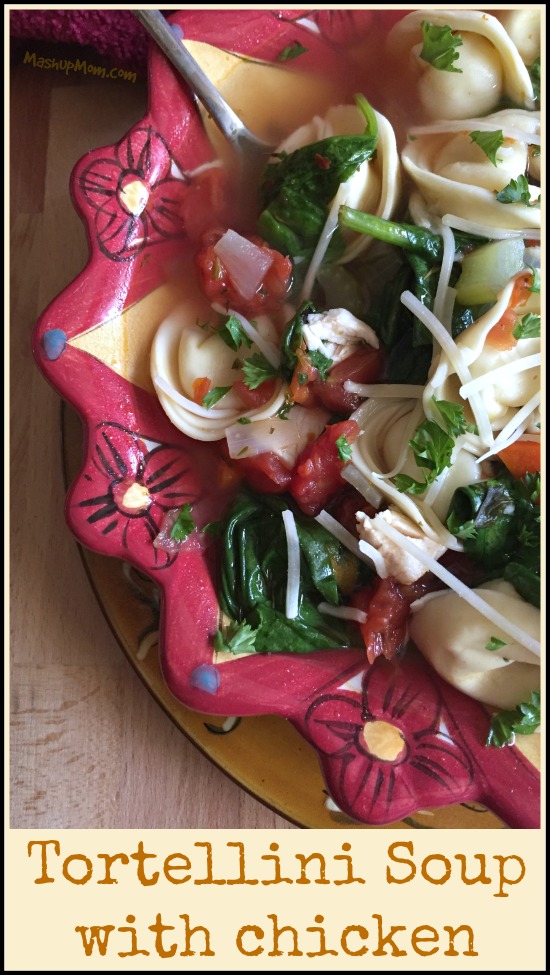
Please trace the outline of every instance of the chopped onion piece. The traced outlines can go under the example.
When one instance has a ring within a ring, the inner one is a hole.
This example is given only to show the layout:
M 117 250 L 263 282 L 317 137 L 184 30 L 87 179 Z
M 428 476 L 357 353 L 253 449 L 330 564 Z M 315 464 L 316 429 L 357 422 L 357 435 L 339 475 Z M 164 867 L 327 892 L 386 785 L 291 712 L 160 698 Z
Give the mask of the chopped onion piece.
M 273 256 L 264 248 L 260 247 L 232 230 L 228 230 L 214 246 L 214 251 L 227 270 L 234 284 L 242 296 L 247 300 L 252 298 L 257 292 L 266 274 L 273 262 Z
M 291 468 L 302 449 L 311 441 L 316 439 L 324 430 L 327 420 L 327 412 L 310 409 L 295 405 L 285 420 L 273 415 L 259 419 L 254 419 L 248 424 L 235 423 L 225 429 L 225 433 L 231 458 L 250 457 L 273 451 Z
M 445 312 L 449 305 L 448 294 L 449 282 L 455 256 L 455 241 L 453 231 L 449 226 L 443 225 L 441 233 L 444 245 L 443 256 L 438 283 L 433 305 L 433 310 L 434 314 L 443 324 L 451 333 L 451 318 L 445 319 Z
M 292 619 L 297 617 L 299 609 L 300 567 L 300 548 L 294 515 L 290 509 L 285 509 L 282 514 L 287 541 L 288 559 L 286 602 L 285 614 L 287 618 Z

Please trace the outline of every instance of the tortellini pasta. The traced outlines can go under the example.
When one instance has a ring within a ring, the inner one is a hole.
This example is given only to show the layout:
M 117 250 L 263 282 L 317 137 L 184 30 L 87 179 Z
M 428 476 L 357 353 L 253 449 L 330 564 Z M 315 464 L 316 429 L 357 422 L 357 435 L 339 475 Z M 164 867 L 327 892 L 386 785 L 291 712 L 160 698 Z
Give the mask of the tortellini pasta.
M 518 701 L 528 700 L 532 691 L 537 691 L 540 686 L 540 658 L 502 632 L 461 597 L 452 591 L 443 591 L 418 601 L 418 609 L 414 606 L 409 628 L 411 639 L 441 677 L 470 697 L 488 705 L 506 709 L 515 707 Z M 534 639 L 538 639 L 541 621 L 538 609 L 521 598 L 511 584 L 503 580 L 495 580 L 479 587 L 476 592 L 497 611 L 510 618 Z
M 440 217 L 453 216 L 492 228 L 515 230 L 540 229 L 541 217 L 538 201 L 540 190 L 536 184 L 529 182 L 529 202 L 502 203 L 495 197 L 511 182 L 526 174 L 537 177 L 538 171 L 532 167 L 538 158 L 529 148 L 540 143 L 540 113 L 508 109 L 483 118 L 470 118 L 461 123 L 439 123 L 431 128 L 419 129 L 402 153 L 403 166 L 415 184 L 428 209 Z M 494 163 L 484 150 L 471 136 L 476 132 L 489 133 L 502 132 L 503 142 L 496 152 Z
M 540 55 L 540 44 L 541 22 L 540 10 L 525 7 L 520 10 L 499 11 L 495 15 L 504 27 L 510 39 L 517 49 L 522 59 L 527 66 L 532 65 Z
M 159 400 L 165 412 L 177 428 L 194 439 L 205 441 L 222 440 L 228 427 L 242 417 L 258 420 L 273 416 L 284 402 L 285 388 L 280 380 L 268 402 L 255 409 L 247 409 L 232 388 L 208 409 L 197 400 L 195 382 L 207 379 L 210 389 L 230 387 L 243 376 L 238 364 L 236 352 L 230 348 L 208 327 L 201 328 L 196 322 L 206 322 L 212 313 L 210 308 L 190 300 L 176 308 L 159 327 L 153 341 L 151 355 L 151 376 Z M 268 316 L 259 316 L 255 323 L 259 331 L 269 342 L 273 334 Z M 259 351 L 253 344 L 248 352 L 252 355 Z
M 480 399 L 477 412 L 476 402 L 470 394 L 474 418 L 478 421 L 485 415 L 493 432 L 502 431 L 514 418 L 516 414 L 536 396 L 541 384 L 540 365 L 540 337 L 522 338 L 505 349 L 491 341 L 491 331 L 510 309 L 520 315 L 540 313 L 540 294 L 532 293 L 527 301 L 514 309 L 511 305 L 517 276 L 514 276 L 500 293 L 495 304 L 456 339 L 456 345 L 476 387 L 464 386 L 458 377 L 454 365 L 445 355 L 441 355 L 424 392 L 425 403 L 433 398 L 463 403 L 468 399 L 461 394 L 461 389 Z M 537 406 L 530 415 L 525 418 L 526 430 L 536 432 L 540 416 Z M 480 436 L 484 432 L 478 422 Z M 489 436 L 485 443 L 490 443 L 490 430 Z
M 339 204 L 370 213 L 385 219 L 390 219 L 399 202 L 401 187 L 401 169 L 395 134 L 391 124 L 383 115 L 375 111 L 378 128 L 378 140 L 376 157 L 363 163 L 347 182 L 339 196 Z M 277 151 L 290 153 L 310 143 L 334 136 L 360 134 L 365 131 L 365 117 L 355 105 L 339 105 L 331 107 L 323 117 L 316 116 L 311 122 L 298 129 L 279 146 Z M 367 235 L 345 231 L 346 249 L 338 263 L 343 264 L 352 260 L 372 243 L 372 239 Z
M 499 19 L 483 11 L 463 10 L 429 10 L 412 11 L 396 24 L 390 34 L 389 45 L 395 59 L 403 59 L 408 51 L 418 78 L 417 89 L 419 99 L 429 118 L 461 119 L 474 115 L 483 115 L 495 109 L 504 96 L 528 111 L 535 108 L 535 100 L 533 86 L 527 67 L 514 42 Z M 423 20 L 440 28 L 447 26 L 460 37 L 462 44 L 455 49 L 458 55 L 450 71 L 435 67 L 421 58 Z
M 434 497 L 428 505 L 424 498 L 411 496 L 398 490 L 391 480 L 397 474 L 405 474 L 422 481 L 422 475 L 414 459 L 409 444 L 417 426 L 426 418 L 421 400 L 371 398 L 352 415 L 363 431 L 352 447 L 352 464 L 380 494 L 423 531 L 426 537 L 447 547 L 461 547 L 443 525 L 453 493 L 457 488 L 473 483 L 483 476 L 475 455 L 467 447 L 466 437 L 456 438 L 451 465 L 434 481 Z

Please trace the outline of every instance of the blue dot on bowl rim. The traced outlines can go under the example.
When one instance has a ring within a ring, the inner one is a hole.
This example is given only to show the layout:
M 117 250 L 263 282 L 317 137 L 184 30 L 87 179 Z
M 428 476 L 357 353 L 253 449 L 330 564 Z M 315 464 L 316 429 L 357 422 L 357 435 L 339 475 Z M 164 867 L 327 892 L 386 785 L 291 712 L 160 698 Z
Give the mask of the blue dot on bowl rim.
M 66 333 L 62 330 L 57 328 L 53 328 L 44 333 L 42 340 L 42 345 L 46 356 L 50 361 L 54 361 L 60 357 L 66 349 L 67 339 Z
M 218 668 L 213 665 L 205 664 L 201 664 L 194 669 L 190 676 L 190 682 L 191 686 L 210 694 L 216 694 L 221 682 L 220 674 Z

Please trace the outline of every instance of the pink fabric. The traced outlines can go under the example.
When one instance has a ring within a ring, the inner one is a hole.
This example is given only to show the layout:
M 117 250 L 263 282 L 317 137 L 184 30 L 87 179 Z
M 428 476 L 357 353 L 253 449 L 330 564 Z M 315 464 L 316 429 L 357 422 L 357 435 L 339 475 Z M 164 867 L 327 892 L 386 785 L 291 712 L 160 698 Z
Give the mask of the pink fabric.
M 136 70 L 145 70 L 147 58 L 148 38 L 145 30 L 129 10 L 11 10 L 10 15 L 10 36 L 16 39 L 32 39 L 40 41 L 63 42 L 93 47 L 116 66 L 132 67 Z

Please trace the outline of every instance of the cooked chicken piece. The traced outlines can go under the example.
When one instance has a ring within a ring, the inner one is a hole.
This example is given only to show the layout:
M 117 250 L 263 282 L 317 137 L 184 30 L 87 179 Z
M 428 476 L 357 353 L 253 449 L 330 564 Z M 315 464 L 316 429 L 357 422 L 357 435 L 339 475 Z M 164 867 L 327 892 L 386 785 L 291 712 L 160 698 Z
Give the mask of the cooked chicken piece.
M 361 343 L 365 343 L 378 350 L 379 341 L 373 329 L 344 308 L 336 308 L 325 312 L 310 314 L 303 328 L 303 335 L 308 349 L 322 352 L 335 363 L 339 362 L 351 355 Z
M 377 529 L 377 525 L 383 520 L 433 558 L 437 560 L 447 550 L 444 546 L 430 539 L 407 517 L 395 508 L 390 507 L 371 518 L 363 512 L 356 512 L 357 527 L 360 541 L 364 541 L 378 551 L 384 562 L 386 576 L 391 576 L 403 584 L 412 584 L 427 572 L 424 564 L 401 549 Z

